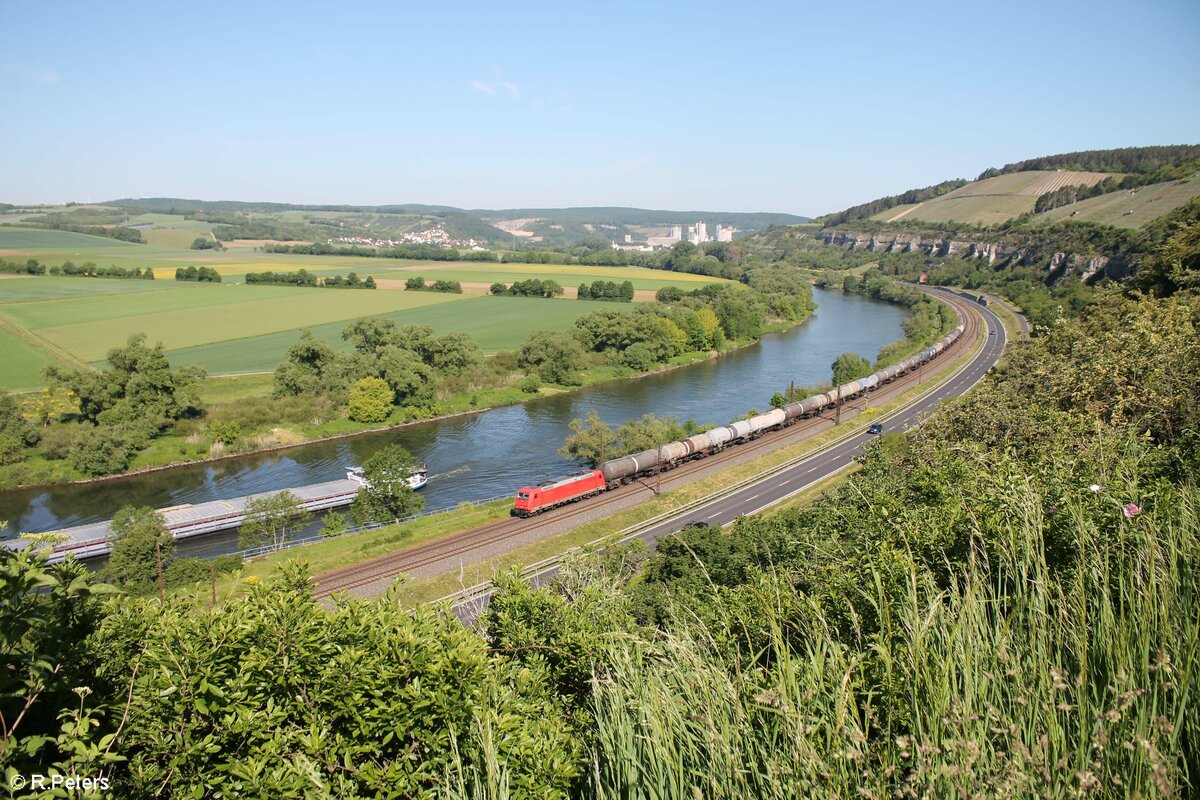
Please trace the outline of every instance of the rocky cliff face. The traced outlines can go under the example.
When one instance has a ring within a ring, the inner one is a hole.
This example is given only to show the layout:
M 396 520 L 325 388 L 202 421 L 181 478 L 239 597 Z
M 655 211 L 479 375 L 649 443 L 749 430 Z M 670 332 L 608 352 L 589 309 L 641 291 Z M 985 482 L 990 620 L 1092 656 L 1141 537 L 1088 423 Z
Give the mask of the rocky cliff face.
M 816 238 L 828 246 L 844 247 L 851 251 L 862 251 L 882 253 L 907 253 L 918 251 L 928 256 L 942 258 L 950 257 L 981 259 L 991 265 L 1036 266 L 1032 254 L 1021 248 L 997 242 L 930 237 L 904 233 L 865 233 L 839 229 L 829 229 L 816 234 Z M 1043 265 L 1048 271 L 1051 283 L 1056 284 L 1073 276 L 1089 283 L 1104 276 L 1116 279 L 1126 277 L 1134 271 L 1131 265 L 1115 262 L 1106 257 L 1057 252 Z
M 989 264 L 1010 258 L 1019 251 L 991 242 L 924 237 L 902 233 L 885 233 L 867 234 L 841 230 L 830 230 L 819 233 L 817 237 L 827 245 L 846 247 L 851 250 L 887 253 L 906 253 L 917 251 L 936 257 L 985 258 Z

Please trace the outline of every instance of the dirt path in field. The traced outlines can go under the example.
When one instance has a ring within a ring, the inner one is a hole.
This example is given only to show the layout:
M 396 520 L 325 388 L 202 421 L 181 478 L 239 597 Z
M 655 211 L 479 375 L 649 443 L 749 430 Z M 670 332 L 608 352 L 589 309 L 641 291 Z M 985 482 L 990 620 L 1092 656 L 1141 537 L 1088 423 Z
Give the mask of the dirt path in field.
M 256 248 L 261 248 L 270 245 L 308 245 L 312 242 L 275 240 L 263 239 L 237 239 L 223 243 L 226 251 L 249 250 Z
M 14 336 L 48 357 L 53 362 L 61 362 L 72 368 L 86 372 L 94 370 L 91 366 L 83 362 L 70 353 L 45 339 L 35 334 L 13 319 L 0 313 L 0 331 L 8 332 Z
M 894 222 L 916 211 L 924 205 L 923 201 L 922 203 L 918 203 L 912 207 L 892 217 L 885 220 L 886 223 Z

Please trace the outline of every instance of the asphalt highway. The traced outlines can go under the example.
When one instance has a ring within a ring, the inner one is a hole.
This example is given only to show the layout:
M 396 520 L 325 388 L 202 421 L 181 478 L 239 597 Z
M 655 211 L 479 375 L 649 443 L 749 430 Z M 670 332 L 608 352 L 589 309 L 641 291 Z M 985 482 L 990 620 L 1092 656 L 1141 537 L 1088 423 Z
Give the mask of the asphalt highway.
M 652 550 L 659 538 L 680 530 L 688 522 L 698 522 L 713 526 L 724 526 L 742 516 L 755 513 L 778 503 L 850 467 L 854 459 L 875 436 L 864 431 L 840 441 L 779 472 L 693 509 L 687 513 L 640 530 L 622 540 L 643 539 Z M 1005 330 L 998 317 L 988 307 L 976 306 L 985 326 L 984 345 L 964 369 L 933 392 L 898 411 L 875 420 L 883 424 L 883 434 L 900 432 L 916 426 L 944 400 L 962 395 L 979 382 L 999 359 L 1007 343 Z M 453 603 L 454 612 L 463 622 L 472 623 L 490 600 L 491 590 L 486 590 Z M 558 564 L 552 564 L 528 576 L 532 584 L 539 585 L 551 580 L 558 571 Z M 930 293 L 935 294 L 943 290 L 931 289 Z

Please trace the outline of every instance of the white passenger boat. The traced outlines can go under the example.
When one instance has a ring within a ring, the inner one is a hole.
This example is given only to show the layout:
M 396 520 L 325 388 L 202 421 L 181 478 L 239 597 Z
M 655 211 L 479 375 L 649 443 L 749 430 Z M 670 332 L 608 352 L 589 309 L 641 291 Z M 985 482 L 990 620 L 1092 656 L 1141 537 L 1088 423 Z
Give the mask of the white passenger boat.
M 407 478 L 409 488 L 416 490 L 424 488 L 428 481 L 428 469 L 427 465 L 423 464 Z M 347 479 L 357 483 L 365 488 L 370 486 L 365 478 L 363 468 L 359 466 L 353 466 L 348 469 L 347 474 Z

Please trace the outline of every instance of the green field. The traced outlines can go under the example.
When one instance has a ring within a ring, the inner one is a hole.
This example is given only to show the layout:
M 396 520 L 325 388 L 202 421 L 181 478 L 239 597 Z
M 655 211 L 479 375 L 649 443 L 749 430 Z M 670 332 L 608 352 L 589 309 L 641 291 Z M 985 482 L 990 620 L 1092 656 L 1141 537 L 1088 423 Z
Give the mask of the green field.
M 1184 180 L 1155 184 L 1138 188 L 1133 192 L 1119 191 L 1093 197 L 1040 214 L 1035 217 L 1036 222 L 1085 221 L 1127 228 L 1137 228 L 1166 214 L 1200 196 L 1200 174 Z
M 283 287 L 236 286 L 219 284 L 190 286 L 172 291 L 144 294 L 108 296 L 101 302 L 86 298 L 10 306 L 0 305 L 0 312 L 14 319 L 39 336 L 86 361 L 101 361 L 109 349 L 123 344 L 131 333 L 144 332 L 152 343 L 161 341 L 168 350 L 189 347 L 228 339 L 248 337 L 454 301 L 454 296 L 442 294 L 375 291 L 330 290 Z
M 217 374 L 273 370 L 304 327 L 341 349 L 340 331 L 355 318 L 377 315 L 405 323 L 428 324 L 439 334 L 458 331 L 473 335 L 486 352 L 517 348 L 533 329 L 566 329 L 580 316 L 598 308 L 593 302 L 479 296 L 477 287 L 463 295 L 402 291 L 399 283 L 416 275 L 486 285 L 534 278 L 552 279 L 569 288 L 599 280 L 631 281 L 638 290 L 654 290 L 671 284 L 690 289 L 720 279 L 639 268 L 473 263 L 439 263 L 360 257 L 269 254 L 245 247 L 222 251 L 193 251 L 162 241 L 139 244 L 59 231 L 0 227 L 0 253 L 10 261 L 33 257 L 50 266 L 69 260 L 127 267 L 154 267 L 156 281 L 38 276 L 0 280 L 0 317 L 10 334 L 0 386 L 25 389 L 41 385 L 39 371 L 57 351 L 63 360 L 100 364 L 110 349 L 123 345 L 131 334 L 144 332 L 151 343 L 162 342 L 175 365 L 198 364 Z M 247 271 L 295 271 L 301 268 L 321 276 L 354 272 L 385 282 L 378 291 L 330 290 L 243 284 Z M 211 225 L 161 213 L 132 217 L 128 224 L 153 224 L 187 244 Z M 176 266 L 203 265 L 215 268 L 227 281 L 221 284 L 182 283 L 172 280 Z
M 156 227 L 141 231 L 143 239 L 153 245 L 178 249 L 188 249 L 197 237 L 210 238 L 214 225 L 210 222 L 204 221 L 186 220 L 182 216 L 154 213 L 147 213 L 130 217 L 124 224 L 130 227 L 152 225 Z
M 148 213 L 130 217 L 125 224 L 129 226 L 152 225 L 158 226 L 164 229 L 171 229 L 190 230 L 198 233 L 205 233 L 213 229 L 213 223 L 205 221 L 187 220 L 183 216 L 158 213 Z
M 14 391 L 33 389 L 45 385 L 41 373 L 42 368 L 52 363 L 49 358 L 20 338 L 0 328 L 0 389 Z
M 169 285 L 155 281 L 49 277 L 4 276 L 0 281 L 0 305 L 36 301 L 54 300 L 81 297 L 98 297 L 104 295 L 164 291 Z
M 298 337 L 297 330 L 306 326 L 336 347 L 343 348 L 340 332 L 349 322 L 361 316 L 382 315 L 401 323 L 429 324 L 438 334 L 459 331 L 473 335 L 487 352 L 517 348 L 533 329 L 566 329 L 580 316 L 600 307 L 597 303 L 572 300 L 470 296 L 424 292 L 331 290 L 235 284 L 203 284 L 156 281 L 41 277 L 0 280 L 0 318 L 85 362 L 100 363 L 110 348 L 122 345 L 132 333 L 146 333 L 150 342 L 163 342 L 174 364 L 200 364 L 215 374 L 272 370 Z M 32 388 L 41 384 L 36 375 L 46 361 L 36 350 L 29 350 L 37 364 L 19 373 L 15 361 L 0 381 L 7 388 Z
M 10 251 L 22 251 L 41 258 L 41 251 L 69 252 L 74 253 L 83 250 L 92 250 L 100 252 L 118 250 L 137 246 L 129 243 L 103 237 L 93 236 L 65 231 L 20 228 L 0 227 L 0 257 L 12 258 Z
M 540 329 L 563 329 L 571 326 L 578 317 L 611 304 L 560 299 L 554 300 L 527 298 L 453 296 L 461 298 L 455 302 L 382 314 L 400 324 L 428 324 L 439 336 L 453 331 L 471 334 L 486 352 L 517 348 L 532 331 Z M 223 341 L 201 346 L 170 350 L 168 354 L 173 365 L 198 364 L 214 374 L 273 370 L 282 360 L 287 349 L 298 340 L 298 332 L 291 330 L 252 338 Z M 312 326 L 312 333 L 338 350 L 348 350 L 351 346 L 341 339 L 341 332 L 350 320 Z
M 956 222 L 983 225 L 999 224 L 1022 214 L 1032 212 L 1038 196 L 1067 185 L 1092 185 L 1112 175 L 1103 173 L 1043 170 L 1009 173 L 970 183 L 940 197 L 922 203 L 888 209 L 870 218 L 881 221 L 895 221 Z

